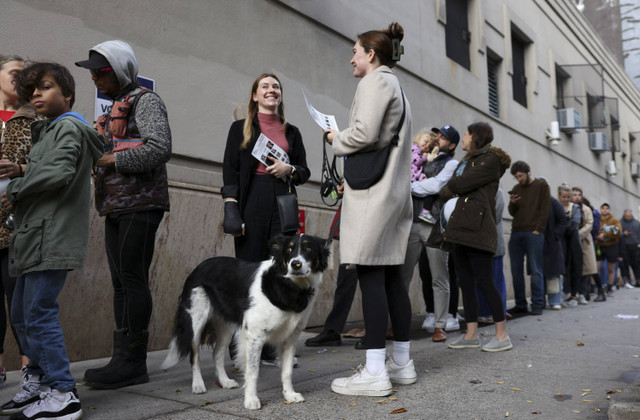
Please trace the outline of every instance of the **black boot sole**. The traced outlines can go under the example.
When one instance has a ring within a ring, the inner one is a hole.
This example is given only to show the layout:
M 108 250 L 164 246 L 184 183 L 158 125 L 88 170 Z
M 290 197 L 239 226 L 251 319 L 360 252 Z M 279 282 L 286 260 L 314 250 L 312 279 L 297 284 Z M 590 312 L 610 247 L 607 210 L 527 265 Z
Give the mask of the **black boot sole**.
M 307 341 L 305 342 L 305 346 L 309 347 L 313 347 L 334 346 L 341 346 L 343 341 L 339 340 L 327 340 L 329 341 L 317 342 L 313 342 Z
M 133 378 L 128 378 L 124 380 L 117 383 L 109 383 L 85 382 L 86 386 L 97 389 L 106 390 L 118 389 L 127 386 L 140 384 L 149 382 L 149 378 L 148 374 L 146 374 Z

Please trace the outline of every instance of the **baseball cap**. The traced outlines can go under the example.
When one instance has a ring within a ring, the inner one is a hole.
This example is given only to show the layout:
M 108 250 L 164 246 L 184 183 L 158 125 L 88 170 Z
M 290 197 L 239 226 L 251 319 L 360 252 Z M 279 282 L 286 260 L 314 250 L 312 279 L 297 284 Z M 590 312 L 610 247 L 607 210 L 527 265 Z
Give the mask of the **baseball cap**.
M 103 55 L 99 53 L 94 51 L 89 51 L 89 59 L 87 60 L 75 62 L 76 66 L 85 68 L 91 70 L 93 70 L 107 67 L 111 67 L 111 65 L 107 59 Z
M 454 127 L 449 125 L 446 125 L 441 128 L 434 127 L 430 130 L 435 133 L 441 133 L 446 139 L 455 144 L 459 144 L 460 137 L 458 131 Z

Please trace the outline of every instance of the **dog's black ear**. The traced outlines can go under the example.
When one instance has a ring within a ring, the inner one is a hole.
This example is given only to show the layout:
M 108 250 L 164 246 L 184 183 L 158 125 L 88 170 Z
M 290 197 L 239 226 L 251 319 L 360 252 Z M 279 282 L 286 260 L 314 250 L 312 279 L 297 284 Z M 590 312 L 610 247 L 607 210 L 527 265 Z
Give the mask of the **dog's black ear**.
M 271 239 L 269 242 L 269 255 L 273 257 L 275 257 L 280 254 L 281 257 L 285 244 L 285 236 L 281 234 L 279 234 Z
M 321 271 L 327 270 L 330 254 L 331 256 L 330 244 L 327 244 L 327 240 L 321 239 L 321 257 L 320 259 Z
M 273 257 L 279 270 L 286 269 L 286 265 L 284 259 L 284 252 L 286 248 L 288 242 L 290 238 L 280 234 L 270 240 L 269 245 L 269 256 Z

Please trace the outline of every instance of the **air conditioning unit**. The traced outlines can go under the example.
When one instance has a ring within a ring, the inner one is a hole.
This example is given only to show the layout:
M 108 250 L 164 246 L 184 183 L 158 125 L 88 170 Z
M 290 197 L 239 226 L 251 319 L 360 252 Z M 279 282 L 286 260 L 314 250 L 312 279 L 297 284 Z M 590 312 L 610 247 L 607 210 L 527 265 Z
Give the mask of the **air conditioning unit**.
M 581 113 L 574 108 L 566 108 L 557 110 L 559 126 L 560 130 L 566 133 L 576 133 L 581 126 Z
M 604 152 L 609 150 L 608 145 L 608 141 L 607 137 L 604 133 L 600 132 L 592 132 L 588 134 L 589 138 L 589 146 L 590 150 L 597 153 Z
M 637 179 L 640 177 L 640 164 L 637 162 L 632 161 L 630 164 L 630 170 L 632 178 Z

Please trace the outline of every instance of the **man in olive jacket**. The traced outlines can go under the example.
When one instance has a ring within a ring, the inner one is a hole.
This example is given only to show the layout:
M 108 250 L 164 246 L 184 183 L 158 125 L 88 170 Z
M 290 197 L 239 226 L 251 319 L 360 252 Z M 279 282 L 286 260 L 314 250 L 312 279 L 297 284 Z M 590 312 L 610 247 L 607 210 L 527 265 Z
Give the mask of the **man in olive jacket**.
M 509 193 L 510 199 L 508 210 L 513 217 L 511 237 L 509 243 L 509 250 L 512 276 L 515 298 L 515 306 L 507 311 L 512 315 L 527 314 L 528 308 L 525 292 L 524 265 L 525 254 L 531 269 L 531 315 L 541 315 L 544 303 L 543 254 L 544 234 L 550 207 L 550 190 L 548 184 L 543 180 L 534 178 L 530 174 L 530 167 L 526 162 L 518 161 L 511 166 L 511 173 L 518 182 Z

